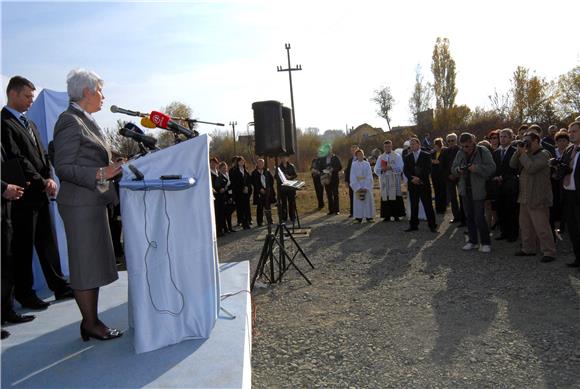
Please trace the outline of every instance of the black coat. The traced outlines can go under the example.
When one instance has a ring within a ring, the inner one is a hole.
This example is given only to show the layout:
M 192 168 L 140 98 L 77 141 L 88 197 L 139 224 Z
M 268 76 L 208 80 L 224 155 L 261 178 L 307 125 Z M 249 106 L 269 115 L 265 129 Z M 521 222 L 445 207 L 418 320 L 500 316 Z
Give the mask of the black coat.
M 264 196 L 269 196 L 269 200 L 270 204 L 277 202 L 275 198 L 274 183 L 274 178 L 268 170 L 264 169 L 264 173 L 266 184 L 265 188 L 262 184 L 261 175 L 257 169 L 252 172 L 251 176 L 253 188 L 253 204 L 257 205 L 263 200 Z M 265 194 L 261 193 L 260 189 L 265 189 Z
M 438 160 L 440 164 L 433 164 L 432 162 L 431 173 L 432 178 L 435 182 L 435 180 L 443 181 L 446 175 L 445 172 L 445 167 L 443 166 L 442 159 L 444 153 L 447 148 L 443 148 L 439 154 L 438 159 L 436 156 L 436 151 L 434 148 L 430 153 L 431 159 L 434 160 Z
M 330 158 L 329 164 L 327 161 L 327 157 L 323 157 L 319 158 L 319 164 L 321 173 L 322 170 L 330 168 L 332 169 L 331 178 L 332 183 L 339 183 L 339 172 L 343 169 L 339 158 L 334 154 Z M 351 163 L 352 165 L 352 160 Z
M 252 183 L 250 175 L 244 167 L 244 173 L 242 174 L 237 166 L 235 166 L 229 170 L 229 175 L 234 198 L 238 198 L 244 195 L 250 196 L 252 193 Z M 244 187 L 248 187 L 248 193 L 244 194 L 243 191 Z
M 19 205 L 26 206 L 41 205 L 48 202 L 48 196 L 44 190 L 46 186 L 47 179 L 52 178 L 51 172 L 51 168 L 46 151 L 43 145 L 36 125 L 30 119 L 29 122 L 36 139 L 37 147 L 34 143 L 30 136 L 28 131 L 14 115 L 4 107 L 1 113 L 1 128 L 2 144 L 6 152 L 7 159 L 17 159 L 21 166 L 26 179 L 30 184 L 26 189 L 22 197 L 19 201 Z
M 513 195 L 518 193 L 519 187 L 519 180 L 518 176 L 519 174 L 518 170 L 510 167 L 510 161 L 513 154 L 518 150 L 513 146 L 509 146 L 503 159 L 501 159 L 501 149 L 496 149 L 493 153 L 493 157 L 496 167 L 496 171 L 493 177 L 502 176 L 502 182 L 498 187 L 498 193 L 504 195 Z
M 575 168 L 574 177 L 576 189 L 575 191 L 575 200 L 580 202 L 580 156 L 577 160 Z M 562 162 L 570 165 L 574 146 L 573 144 L 570 144 L 562 156 Z M 577 153 L 580 153 L 578 150 Z
M 346 183 L 350 183 L 350 174 L 352 166 L 353 161 L 355 158 L 356 157 L 352 157 L 348 159 L 347 166 L 345 169 L 344 173 L 345 177 L 345 181 Z
M 441 163 L 440 164 L 440 168 L 446 179 L 449 181 L 449 176 L 452 174 L 451 169 L 454 160 L 459 150 L 459 147 L 456 146 L 452 147 L 448 147 L 444 149 L 441 154 L 439 159 Z
M 425 186 L 430 187 L 430 183 L 429 176 L 431 173 L 431 167 L 432 167 L 430 154 L 420 149 L 419 156 L 417 161 L 415 163 L 414 154 L 410 151 L 404 160 L 404 173 L 408 180 L 409 188 L 417 186 L 411 182 L 413 176 L 419 177 L 422 182 L 421 187 Z

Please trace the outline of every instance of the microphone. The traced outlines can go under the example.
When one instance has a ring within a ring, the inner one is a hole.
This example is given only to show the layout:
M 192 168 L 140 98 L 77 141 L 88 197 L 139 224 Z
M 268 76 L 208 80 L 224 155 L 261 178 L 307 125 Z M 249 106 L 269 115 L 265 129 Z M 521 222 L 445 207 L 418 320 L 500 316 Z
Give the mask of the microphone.
M 173 121 L 170 116 L 157 111 L 152 111 L 149 116 L 152 122 L 158 127 L 163 129 L 167 129 L 176 133 L 185 135 L 188 138 L 192 138 L 198 135 L 197 134 Z
M 143 127 L 153 129 L 157 127 L 155 124 L 149 117 L 146 116 L 141 119 L 141 122 L 140 122 Z
M 125 110 L 127 109 L 120 108 L 115 105 L 112 105 L 110 108 L 111 112 L 115 113 L 119 113 L 128 115 L 133 116 L 140 116 L 142 117 L 147 115 L 145 114 L 143 114 L 137 111 Z
M 124 127 L 119 130 L 119 134 L 125 137 L 130 138 L 139 143 L 141 143 L 149 149 L 152 150 L 159 150 L 156 146 L 157 139 L 153 137 L 145 135 L 139 127 L 132 123 L 127 123 Z

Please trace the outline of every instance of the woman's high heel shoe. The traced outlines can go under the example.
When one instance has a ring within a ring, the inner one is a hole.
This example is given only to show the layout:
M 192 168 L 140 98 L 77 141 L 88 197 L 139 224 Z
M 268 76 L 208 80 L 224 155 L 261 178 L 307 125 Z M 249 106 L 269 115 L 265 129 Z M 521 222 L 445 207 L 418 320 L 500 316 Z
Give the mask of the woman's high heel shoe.
M 88 332 L 88 331 L 84 329 L 81 324 L 80 331 L 80 333 L 83 340 L 84 341 L 89 341 L 90 337 L 95 339 L 104 341 L 105 340 L 109 340 L 117 338 L 122 336 L 123 333 L 120 330 L 108 328 L 106 335 L 100 335 Z

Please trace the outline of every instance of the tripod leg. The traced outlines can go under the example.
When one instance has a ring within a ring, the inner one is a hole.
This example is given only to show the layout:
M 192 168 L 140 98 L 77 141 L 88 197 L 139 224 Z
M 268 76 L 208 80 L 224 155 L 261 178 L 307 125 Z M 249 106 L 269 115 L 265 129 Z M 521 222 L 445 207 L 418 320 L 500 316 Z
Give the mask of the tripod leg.
M 252 291 L 254 287 L 255 282 L 258 277 L 262 275 L 265 264 L 268 259 L 268 249 L 271 244 L 270 235 L 267 235 L 261 253 L 256 269 L 252 278 L 251 283 L 250 290 Z M 273 277 L 270 281 L 272 282 Z
M 315 268 L 298 243 L 290 232 L 290 231 L 287 230 L 292 241 L 295 245 L 299 251 L 306 260 L 313 270 Z
M 291 257 L 287 254 L 284 248 L 280 248 L 282 255 L 286 257 L 287 258 L 289 263 L 288 268 L 289 268 L 291 264 L 298 272 L 308 283 L 310 285 L 312 285 L 311 281 L 307 278 L 307 277 L 299 268 L 295 263 Z M 286 267 L 283 272 L 280 275 L 279 280 L 281 281 L 283 273 L 288 269 Z

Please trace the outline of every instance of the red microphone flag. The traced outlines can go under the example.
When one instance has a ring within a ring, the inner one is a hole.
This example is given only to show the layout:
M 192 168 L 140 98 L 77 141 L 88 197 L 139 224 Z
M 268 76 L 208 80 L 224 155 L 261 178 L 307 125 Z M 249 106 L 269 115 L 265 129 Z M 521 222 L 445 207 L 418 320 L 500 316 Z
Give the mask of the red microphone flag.
M 156 126 L 160 128 L 166 129 L 171 118 L 167 115 L 157 111 L 152 111 L 150 115 L 150 118 L 153 123 L 155 123 Z

